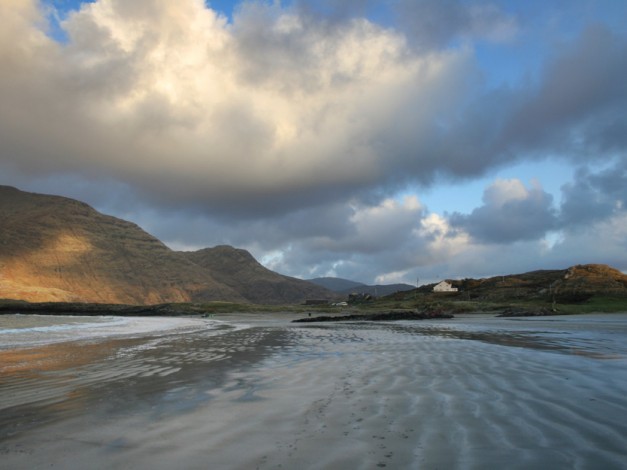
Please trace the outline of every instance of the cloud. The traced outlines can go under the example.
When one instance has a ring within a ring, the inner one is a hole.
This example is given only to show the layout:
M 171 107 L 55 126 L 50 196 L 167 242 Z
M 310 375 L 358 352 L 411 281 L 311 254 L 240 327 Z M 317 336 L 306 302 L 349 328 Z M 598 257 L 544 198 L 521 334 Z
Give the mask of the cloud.
M 563 266 L 575 264 L 596 263 L 607 264 L 623 271 L 627 271 L 627 214 L 626 210 L 616 213 L 602 221 L 592 224 L 575 226 L 566 230 L 561 240 L 553 248 L 550 253 L 552 260 L 560 260 Z
M 176 2 L 99 0 L 71 14 L 63 25 L 70 39 L 63 46 L 46 37 L 30 19 L 34 13 L 31 1 L 2 6 L 22 19 L 13 26 L 11 37 L 33 37 L 16 48 L 13 41 L 2 41 L 0 60 L 11 63 L 0 75 L 2 161 L 12 163 L 24 172 L 73 172 L 79 174 L 98 174 L 128 183 L 159 204 L 197 205 L 216 212 L 277 213 L 322 203 L 376 186 L 397 173 L 386 159 L 402 160 L 403 151 L 381 147 L 398 138 L 403 149 L 412 147 L 412 130 L 391 125 L 397 119 L 427 121 L 427 114 L 452 105 L 450 99 L 442 105 L 440 98 L 455 94 L 460 69 L 468 59 L 465 51 L 420 56 L 410 53 L 402 36 L 359 18 L 332 31 L 292 13 L 259 4 L 243 5 L 231 25 L 198 0 Z
M 468 237 L 463 233 L 452 234 L 446 219 L 428 211 L 415 197 L 407 197 L 401 200 L 387 199 L 376 205 L 351 203 L 351 215 L 344 219 L 335 221 L 344 227 L 331 236 L 321 234 L 298 238 L 290 237 L 290 242 L 275 247 L 275 255 L 269 263 L 273 269 L 300 277 L 336 276 L 372 282 L 398 282 L 402 279 L 415 279 L 413 272 L 423 266 L 434 263 L 440 263 L 461 252 L 468 246 Z M 290 230 L 284 226 L 280 226 L 280 230 Z
M 627 149 L 627 90 L 622 83 L 627 70 L 627 38 L 601 25 L 592 26 L 550 51 L 538 75 L 513 87 L 488 88 L 477 57 L 477 43 L 506 45 L 520 33 L 519 19 L 495 3 L 453 1 L 297 1 L 292 8 L 269 2 L 243 2 L 229 21 L 199 0 L 98 0 L 68 14 L 61 26 L 68 36 L 61 43 L 48 36 L 47 14 L 35 0 L 8 0 L 0 3 L 3 26 L 0 37 L 0 171 L 3 177 L 41 191 L 71 195 L 137 223 L 177 248 L 195 248 L 224 242 L 249 249 L 284 273 L 299 275 L 334 273 L 362 280 L 413 278 L 420 270 L 436 277 L 465 268 L 512 245 L 511 266 L 529 256 L 545 257 L 571 242 L 575 247 L 587 220 L 615 229 L 625 208 L 625 166 L 620 162 L 606 171 L 583 170 L 564 189 L 559 213 L 541 186 L 526 187 L 518 180 L 498 181 L 486 189 L 483 205 L 467 214 L 434 214 L 416 198 L 399 199 L 395 196 L 407 188 L 423 188 L 444 180 L 470 180 L 512 164 L 539 158 L 556 158 L 594 167 L 611 157 L 621 162 Z M 550 230 L 560 230 L 564 241 L 547 248 L 543 237 Z M 363 17 L 385 8 L 386 27 Z M 497 270 L 497 260 L 484 268 Z
M 473 210 L 471 214 L 466 215 L 454 212 L 449 219 L 452 227 L 464 230 L 475 240 L 482 243 L 509 243 L 521 240 L 535 240 L 541 238 L 549 231 L 556 227 L 556 213 L 552 205 L 552 196 L 546 192 L 537 184 L 528 190 L 519 180 L 498 180 L 485 190 L 483 198 L 484 205 Z
M 471 46 L 418 50 L 410 48 L 406 35 L 351 14 L 331 28 L 326 21 L 275 5 L 243 3 L 230 23 L 199 0 L 177 2 L 100 0 L 69 14 L 63 25 L 68 35 L 67 44 L 59 44 L 44 34 L 43 19 L 33 1 L 3 2 L 3 14 L 14 19 L 0 48 L 0 59 L 4 65 L 0 74 L 0 161 L 28 174 L 65 173 L 116 180 L 132 187 L 146 201 L 166 207 L 194 207 L 207 213 L 243 215 L 278 214 L 374 194 L 388 195 L 408 183 L 430 184 L 440 175 L 462 178 L 478 177 L 491 168 L 526 158 L 527 154 L 603 146 L 619 151 L 623 145 L 625 91 L 620 78 L 625 72 L 625 40 L 599 27 L 591 29 L 549 63 L 537 88 L 484 91 Z M 443 28 L 450 21 L 451 34 L 491 34 L 512 18 L 490 4 L 449 2 L 453 13 L 443 16 L 442 4 L 427 1 L 399 3 L 396 7 L 419 9 L 407 17 L 423 18 L 428 10 Z M 368 2 L 357 2 L 353 12 L 370 8 Z
M 441 48 L 449 45 L 453 40 L 482 38 L 493 41 L 503 41 L 511 39 L 518 33 L 518 22 L 514 16 L 506 13 L 494 3 L 486 2 L 474 2 L 468 3 L 457 0 L 399 0 L 395 5 L 400 24 L 418 46 L 424 48 Z
M 626 151 L 625 140 L 622 132 L 625 128 L 624 110 L 627 105 L 627 90 L 621 77 L 627 73 L 627 39 L 610 31 L 606 27 L 597 24 L 589 27 L 572 43 L 565 44 L 546 65 L 536 88 L 520 91 L 512 101 L 512 111 L 500 135 L 497 147 L 535 152 L 551 150 L 577 158 L 598 158 L 600 150 Z
M 295 0 L 294 5 L 299 15 L 306 18 L 310 18 L 314 21 L 324 21 L 331 25 L 335 25 L 348 21 L 357 17 L 365 17 L 370 10 L 376 7 L 381 8 L 387 8 L 386 2 L 377 2 L 373 0 Z
M 429 212 L 414 195 L 400 199 L 387 199 L 375 204 L 354 200 L 263 219 L 240 221 L 208 219 L 179 211 L 155 214 L 143 210 L 132 218 L 151 233 L 159 233 L 162 240 L 178 249 L 195 249 L 214 244 L 225 243 L 248 249 L 270 268 L 289 275 L 307 278 L 329 275 L 337 275 L 370 282 L 381 276 L 392 277 L 394 273 L 407 273 L 417 266 L 435 260 L 440 260 L 463 248 L 462 237 L 455 239 L 447 233 L 447 222 L 443 219 Z
M 608 219 L 614 215 L 627 212 L 627 161 L 621 159 L 614 162 L 607 168 L 594 173 L 585 167 L 578 170 L 575 176 L 575 181 L 566 185 L 562 188 L 563 200 L 561 207 L 561 223 L 564 228 L 577 227 Z

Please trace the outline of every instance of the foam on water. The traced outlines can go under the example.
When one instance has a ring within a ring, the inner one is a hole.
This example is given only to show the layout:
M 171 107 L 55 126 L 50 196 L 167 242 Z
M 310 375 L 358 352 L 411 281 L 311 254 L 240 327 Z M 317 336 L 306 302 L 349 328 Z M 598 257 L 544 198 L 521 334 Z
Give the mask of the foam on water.
M 224 325 L 220 321 L 194 318 L 152 317 L 80 316 L 15 315 L 2 315 L 0 319 L 0 349 L 20 348 L 71 341 L 92 340 L 113 337 L 130 337 L 144 335 L 160 336 L 185 331 L 193 331 L 219 329 Z

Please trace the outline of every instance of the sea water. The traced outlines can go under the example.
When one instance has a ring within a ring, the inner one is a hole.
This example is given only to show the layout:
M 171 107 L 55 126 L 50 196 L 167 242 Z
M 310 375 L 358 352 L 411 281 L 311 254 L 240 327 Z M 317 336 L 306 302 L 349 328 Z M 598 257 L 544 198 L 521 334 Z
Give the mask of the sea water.
M 128 337 L 144 335 L 152 335 L 157 336 L 185 331 L 212 330 L 219 330 L 225 326 L 222 322 L 201 318 L 144 317 L 95 316 L 17 315 L 0 315 L 0 349 L 23 348 L 70 341 L 93 340 L 112 337 Z

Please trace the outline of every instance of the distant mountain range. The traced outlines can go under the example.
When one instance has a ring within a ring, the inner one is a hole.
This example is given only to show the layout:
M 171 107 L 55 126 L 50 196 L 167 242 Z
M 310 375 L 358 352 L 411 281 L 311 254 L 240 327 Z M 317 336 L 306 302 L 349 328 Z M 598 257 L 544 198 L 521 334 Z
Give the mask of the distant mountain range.
M 0 186 L 0 299 L 25 300 L 35 302 L 80 302 L 138 304 L 142 305 L 172 302 L 197 302 L 217 300 L 238 302 L 275 304 L 299 303 L 307 299 L 334 299 L 338 296 L 329 290 L 312 283 L 278 274 L 262 266 L 247 251 L 227 246 L 220 246 L 193 252 L 175 252 L 134 224 L 117 218 L 101 214 L 86 204 L 69 198 L 30 193 L 6 186 Z
M 306 300 L 343 300 L 351 293 L 366 293 L 379 297 L 397 294 L 398 298 L 432 292 L 433 285 L 416 288 L 407 284 L 371 285 L 339 278 L 320 278 L 304 281 L 279 274 L 261 266 L 248 251 L 224 245 L 192 252 L 175 252 L 136 225 L 114 217 L 103 215 L 84 203 L 68 198 L 30 193 L 6 186 L 0 186 L 0 299 L 26 300 L 32 302 L 79 302 L 144 305 L 178 302 L 226 301 L 247 303 L 284 304 L 301 303 Z M 547 270 L 483 279 L 448 280 L 460 291 L 451 295 L 472 299 L 551 298 L 568 301 L 579 301 L 599 293 L 627 297 L 627 275 L 606 265 L 576 265 L 565 270 Z
M 352 293 L 367 294 L 375 296 L 386 296 L 398 292 L 415 289 L 415 286 L 407 284 L 372 285 L 367 285 L 363 283 L 335 277 L 322 277 L 318 278 L 310 279 L 308 281 L 317 285 L 338 293 L 347 295 Z

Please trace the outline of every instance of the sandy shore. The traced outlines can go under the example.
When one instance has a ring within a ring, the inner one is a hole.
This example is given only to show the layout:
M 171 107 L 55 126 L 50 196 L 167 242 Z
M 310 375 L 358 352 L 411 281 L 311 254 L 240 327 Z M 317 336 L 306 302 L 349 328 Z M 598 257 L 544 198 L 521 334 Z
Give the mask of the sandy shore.
M 224 330 L 220 335 L 189 332 L 167 336 L 65 343 L 29 349 L 0 351 L 0 468 L 135 469 L 325 469 L 548 468 L 625 469 L 627 454 L 627 316 L 565 317 L 523 321 L 477 317 L 440 321 L 382 323 L 290 324 L 291 315 L 224 317 L 229 322 L 246 324 L 245 328 Z

